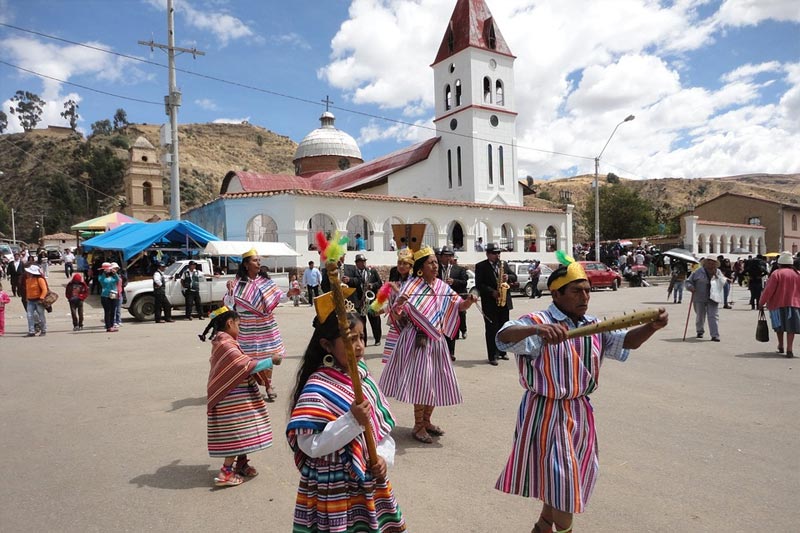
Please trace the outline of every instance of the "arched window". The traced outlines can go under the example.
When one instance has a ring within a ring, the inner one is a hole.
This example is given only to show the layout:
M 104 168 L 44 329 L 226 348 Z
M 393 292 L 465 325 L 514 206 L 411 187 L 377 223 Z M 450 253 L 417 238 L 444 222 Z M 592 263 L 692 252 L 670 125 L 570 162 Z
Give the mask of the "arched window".
M 495 92 L 496 96 L 495 100 L 496 104 L 500 106 L 504 106 L 504 93 L 503 82 L 498 79 L 495 84 L 496 88 Z
M 454 250 L 459 251 L 464 250 L 464 230 L 461 224 L 457 221 L 452 221 L 448 227 L 448 242 L 452 244 Z
M 448 187 L 452 189 L 453 185 L 452 164 L 452 151 L 448 149 L 447 153 Z
M 524 247 L 526 252 L 537 252 L 537 232 L 534 226 L 529 224 L 524 227 Z
M 796 231 L 798 227 L 797 220 L 797 215 L 794 215 L 793 213 L 791 221 L 791 226 L 793 231 Z
M 493 185 L 493 153 L 492 146 L 490 143 L 488 146 L 488 181 L 489 185 Z
M 491 81 L 489 77 L 484 77 L 483 82 L 483 103 L 492 103 L 492 90 Z
M 499 146 L 498 149 L 499 176 L 500 185 L 503 186 L 504 184 L 504 176 L 505 178 L 504 169 L 504 151 L 503 146 Z
M 458 147 L 457 148 L 457 171 L 458 187 L 462 187 L 462 165 L 461 150 L 460 146 Z
M 451 87 L 448 83 L 445 88 L 445 110 L 450 110 L 452 105 L 452 96 Z
M 335 221 L 331 217 L 326 214 L 321 213 L 317 213 L 310 218 L 308 224 L 308 232 L 307 236 L 309 244 L 309 249 L 316 249 L 316 234 L 321 230 L 329 241 L 337 228 Z
M 348 220 L 346 227 L 349 240 L 348 243 L 348 249 L 358 250 L 359 240 L 357 236 L 359 236 L 363 239 L 365 248 L 361 248 L 361 250 L 373 250 L 373 232 L 371 231 L 372 225 L 366 218 L 360 215 L 355 215 Z
M 393 231 L 392 224 L 404 224 L 404 221 L 398 217 L 393 216 L 388 219 L 384 222 L 383 229 L 384 236 L 383 241 L 383 250 L 387 251 L 392 250 L 391 245 L 391 240 L 394 236 Z M 400 239 L 395 239 L 395 249 L 399 248 L 401 244 Z
M 456 107 L 458 107 L 462 105 L 462 88 L 460 79 L 455 81 L 455 103 Z
M 417 223 L 422 223 L 426 224 L 425 231 L 422 239 L 423 243 L 431 247 L 431 248 L 435 248 L 439 246 L 438 241 L 438 232 L 437 228 L 433 222 L 429 219 L 422 219 L 417 221 Z
M 246 237 L 247 241 L 277 242 L 278 238 L 277 224 L 270 216 L 263 214 L 254 216 L 247 224 L 246 229 Z
M 149 206 L 153 205 L 152 184 L 149 182 L 144 182 L 142 185 L 142 193 L 143 201 L 142 199 L 144 205 Z
M 509 251 L 513 251 L 514 247 L 514 233 L 513 226 L 510 224 L 506 223 L 501 226 L 501 233 L 500 246 L 505 249 Z
M 557 231 L 553 226 L 549 226 L 545 232 L 545 236 L 546 252 L 555 252 L 557 249 Z

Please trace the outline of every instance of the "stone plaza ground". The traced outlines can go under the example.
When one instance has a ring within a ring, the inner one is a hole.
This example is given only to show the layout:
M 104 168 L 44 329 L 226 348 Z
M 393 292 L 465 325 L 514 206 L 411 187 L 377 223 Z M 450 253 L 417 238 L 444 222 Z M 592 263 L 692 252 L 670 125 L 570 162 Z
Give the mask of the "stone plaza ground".
M 119 333 L 105 333 L 97 296 L 88 302 L 85 330 L 73 333 L 67 304 L 62 296 L 49 316 L 47 337 L 25 338 L 26 324 L 18 298 L 6 308 L 6 337 L 0 337 L 0 427 L 5 479 L 0 485 L 0 529 L 11 532 L 214 531 L 290 531 L 298 474 L 284 436 L 289 398 L 297 367 L 311 333 L 312 308 L 281 305 L 276 314 L 289 355 L 275 373 L 278 401 L 269 405 L 275 436 L 273 448 L 250 456 L 261 475 L 236 488 L 216 489 L 211 486 L 220 461 L 206 456 L 205 392 L 210 345 L 196 338 L 207 322 L 180 320 L 172 324 L 137 323 L 127 316 Z M 756 312 L 750 310 L 744 289 L 734 287 L 734 309 L 721 311 L 721 344 L 694 338 L 693 316 L 686 341 L 682 341 L 689 295 L 681 305 L 666 304 L 666 288 L 657 286 L 593 292 L 590 311 L 601 318 L 664 304 L 670 313 L 670 324 L 622 363 L 607 360 L 601 372 L 599 389 L 592 397 L 599 436 L 600 477 L 587 511 L 576 518 L 575 532 L 796 531 L 800 522 L 797 499 L 800 494 L 800 362 L 778 355 L 773 331 L 768 345 L 754 341 Z M 493 368 L 486 364 L 482 319 L 474 308 L 468 313 L 469 337 L 457 342 L 456 370 L 464 398 L 463 405 L 435 410 L 434 420 L 448 432 L 431 446 L 411 440 L 412 406 L 395 402 L 397 457 L 389 475 L 411 532 L 529 532 L 542 504 L 497 492 L 493 486 L 508 457 L 521 392 L 513 359 Z M 515 297 L 512 318 L 547 306 L 549 296 L 537 300 Z M 373 374 L 381 374 L 380 350 L 368 335 L 367 361 Z M 64 273 L 52 271 L 50 282 L 63 297 Z

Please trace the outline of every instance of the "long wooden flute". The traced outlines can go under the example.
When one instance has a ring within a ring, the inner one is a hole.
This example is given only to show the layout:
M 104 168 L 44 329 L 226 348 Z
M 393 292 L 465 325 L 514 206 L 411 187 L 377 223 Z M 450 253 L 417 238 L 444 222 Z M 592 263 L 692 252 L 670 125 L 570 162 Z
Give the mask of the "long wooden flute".
M 566 335 L 568 339 L 596 334 L 609 331 L 617 330 L 653 322 L 657 320 L 660 313 L 659 309 L 655 308 L 651 308 L 643 311 L 635 312 L 629 315 L 625 314 L 592 324 L 576 328 L 568 331 Z

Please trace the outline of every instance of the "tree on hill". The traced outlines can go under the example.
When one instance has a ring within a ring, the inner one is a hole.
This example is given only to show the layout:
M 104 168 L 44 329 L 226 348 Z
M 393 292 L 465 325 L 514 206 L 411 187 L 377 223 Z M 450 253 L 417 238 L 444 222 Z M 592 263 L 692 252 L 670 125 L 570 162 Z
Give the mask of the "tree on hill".
M 41 121 L 42 107 L 45 103 L 38 95 L 27 91 L 18 90 L 11 100 L 16 103 L 9 109 L 12 114 L 16 114 L 24 131 L 28 132 L 34 129 L 37 124 Z
M 600 218 L 601 240 L 605 240 L 652 235 L 658 233 L 658 226 L 655 219 L 655 210 L 649 201 L 641 197 L 634 189 L 622 184 L 613 184 L 599 188 L 600 204 Z M 594 195 L 590 195 L 582 212 L 589 234 L 594 236 L 594 214 L 595 210 Z
M 68 120 L 70 127 L 73 131 L 76 131 L 77 123 L 79 116 L 77 112 L 79 105 L 75 101 L 71 99 L 64 103 L 64 111 L 60 113 L 60 116 Z
M 0 201 L 0 232 L 7 234 L 11 232 L 11 217 L 10 210 L 1 198 Z
M 112 127 L 111 123 L 108 119 L 104 119 L 95 122 L 91 125 L 92 135 L 110 135 L 112 132 Z
M 113 131 L 119 131 L 123 128 L 129 125 L 126 112 L 124 109 L 120 108 L 116 110 L 116 111 L 113 117 Z
M 8 119 L 7 115 L 4 111 L 0 110 L 0 134 L 2 134 L 7 128 L 8 123 Z

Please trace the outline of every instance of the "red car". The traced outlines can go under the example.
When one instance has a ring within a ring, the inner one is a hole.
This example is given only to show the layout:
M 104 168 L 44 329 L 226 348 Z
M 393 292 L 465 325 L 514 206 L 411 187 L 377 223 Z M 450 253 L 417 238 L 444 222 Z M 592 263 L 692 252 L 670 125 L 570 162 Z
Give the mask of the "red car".
M 620 287 L 622 280 L 622 276 L 617 272 L 611 269 L 602 262 L 586 261 L 579 261 L 586 273 L 590 284 L 593 290 L 599 288 L 609 287 L 615 291 Z

